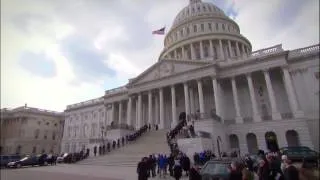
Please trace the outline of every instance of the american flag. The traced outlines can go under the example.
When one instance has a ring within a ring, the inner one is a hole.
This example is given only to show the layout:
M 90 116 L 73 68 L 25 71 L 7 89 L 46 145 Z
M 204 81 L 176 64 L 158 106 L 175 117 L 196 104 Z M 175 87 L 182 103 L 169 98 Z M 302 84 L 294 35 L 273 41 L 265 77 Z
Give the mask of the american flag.
M 152 31 L 152 34 L 164 35 L 165 33 L 165 27 L 162 28 L 158 30 Z

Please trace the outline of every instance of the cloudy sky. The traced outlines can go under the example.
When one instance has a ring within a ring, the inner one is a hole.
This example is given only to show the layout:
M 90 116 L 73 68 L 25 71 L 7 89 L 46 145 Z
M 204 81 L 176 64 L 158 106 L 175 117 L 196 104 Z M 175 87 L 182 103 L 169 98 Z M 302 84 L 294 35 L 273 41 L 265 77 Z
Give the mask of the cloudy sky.
M 151 31 L 165 26 L 169 29 L 176 14 L 188 4 L 189 0 L 22 0 L 1 0 L 1 108 L 6 107 L 12 108 L 25 105 L 59 111 L 63 111 L 67 105 L 102 96 L 105 90 L 117 87 L 126 84 L 129 78 L 134 77 L 156 62 L 163 47 L 164 36 L 151 36 Z M 203 0 L 215 4 L 222 9 L 239 24 L 242 34 L 250 40 L 254 50 L 271 46 L 282 43 L 285 49 L 294 49 L 319 43 L 319 0 Z

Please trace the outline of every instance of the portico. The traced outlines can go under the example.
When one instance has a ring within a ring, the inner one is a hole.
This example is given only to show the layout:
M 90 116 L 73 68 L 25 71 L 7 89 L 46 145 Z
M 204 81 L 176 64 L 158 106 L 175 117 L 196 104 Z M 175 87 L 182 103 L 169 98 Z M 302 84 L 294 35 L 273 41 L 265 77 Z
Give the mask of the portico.
M 126 124 L 133 127 L 138 128 L 146 124 L 158 124 L 161 129 L 173 128 L 177 124 L 180 113 L 185 112 L 188 120 L 194 120 L 197 113 L 201 119 L 212 119 L 212 112 L 221 118 L 223 124 L 237 124 L 250 123 L 274 120 L 280 120 L 291 114 L 293 119 L 301 117 L 301 112 L 295 100 L 290 100 L 287 105 L 290 109 L 286 109 L 284 103 L 279 109 L 281 99 L 276 97 L 274 91 L 274 86 L 281 89 L 286 95 L 283 101 L 290 99 L 296 99 L 295 94 L 290 91 L 293 89 L 291 80 L 286 75 L 286 67 L 283 62 L 279 62 L 273 66 L 266 68 L 265 63 L 258 64 L 252 60 L 248 65 L 244 59 L 243 64 L 246 64 L 247 70 L 241 73 L 226 74 L 229 70 L 227 65 L 221 69 L 221 65 L 213 64 L 200 68 L 195 71 L 194 69 L 181 73 L 172 73 L 161 78 L 155 78 L 149 81 L 144 81 L 144 78 L 148 76 L 148 73 L 152 74 L 157 67 L 162 67 L 166 62 L 159 63 L 157 66 L 147 70 L 147 74 L 133 80 L 121 91 L 116 92 L 113 96 L 117 96 L 117 92 L 121 94 L 119 97 L 121 101 L 108 102 L 114 104 L 119 104 L 119 113 L 125 111 L 126 120 Z M 283 74 L 283 78 L 273 79 L 272 73 Z M 112 121 L 120 123 L 124 123 L 122 115 Z M 133 110 L 137 115 L 133 117 L 132 108 L 132 104 L 136 104 Z M 239 63 L 239 67 L 232 72 L 237 72 L 243 67 Z M 179 68 L 179 64 L 172 63 L 173 68 Z M 127 103 L 126 109 L 123 109 L 123 102 Z M 114 111 L 111 111 L 110 117 L 114 117 Z M 281 51 L 279 51 L 279 56 L 282 56 Z M 109 95 L 107 90 L 106 95 Z

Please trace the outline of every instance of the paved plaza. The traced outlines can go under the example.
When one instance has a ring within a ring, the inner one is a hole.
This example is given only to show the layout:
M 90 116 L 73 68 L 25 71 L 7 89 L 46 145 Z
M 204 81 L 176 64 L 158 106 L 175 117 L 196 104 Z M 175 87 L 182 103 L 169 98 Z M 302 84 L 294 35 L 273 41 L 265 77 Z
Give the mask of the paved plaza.
M 19 169 L 1 169 L 1 180 L 31 180 L 35 179 L 56 180 L 133 180 L 138 179 L 136 172 L 136 167 L 107 166 L 82 165 L 75 164 L 58 164 L 57 166 L 35 167 L 27 167 Z M 158 177 L 154 178 L 148 178 L 154 180 L 163 179 L 165 178 L 161 178 Z M 185 177 L 181 180 L 186 180 L 189 178 Z M 166 179 L 171 180 L 171 177 L 167 177 Z

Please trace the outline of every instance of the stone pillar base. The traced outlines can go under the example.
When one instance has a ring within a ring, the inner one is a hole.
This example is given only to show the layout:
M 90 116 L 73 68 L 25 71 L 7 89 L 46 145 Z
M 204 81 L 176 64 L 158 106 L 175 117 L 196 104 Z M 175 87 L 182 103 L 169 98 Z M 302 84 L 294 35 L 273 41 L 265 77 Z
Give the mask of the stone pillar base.
M 293 112 L 294 119 L 295 118 L 304 118 L 305 116 L 303 111 L 299 110 L 295 112 Z
M 254 115 L 253 117 L 253 121 L 256 122 L 262 122 L 262 119 L 260 115 Z
M 272 115 L 272 120 L 281 120 L 282 118 L 280 113 L 278 112 L 273 112 Z
M 241 116 L 237 116 L 235 119 L 237 124 L 243 124 L 244 122 L 242 117 Z

